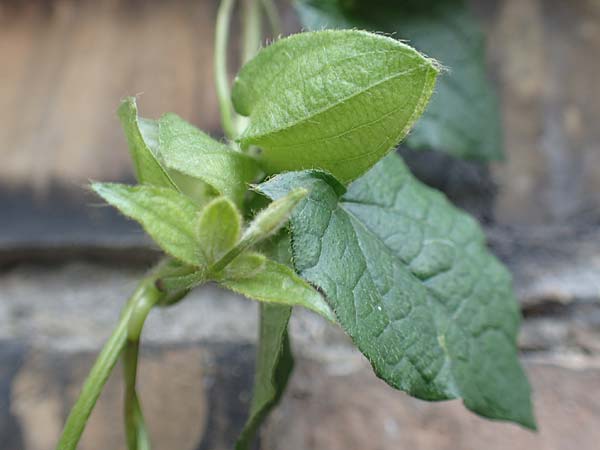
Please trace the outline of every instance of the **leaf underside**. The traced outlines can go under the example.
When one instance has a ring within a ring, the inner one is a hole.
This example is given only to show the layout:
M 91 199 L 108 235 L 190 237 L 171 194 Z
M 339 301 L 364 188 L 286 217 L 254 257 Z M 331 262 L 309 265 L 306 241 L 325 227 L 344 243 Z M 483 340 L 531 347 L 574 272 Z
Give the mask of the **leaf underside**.
M 158 122 L 160 155 L 166 166 L 170 169 L 176 170 L 190 177 L 198 179 L 211 186 L 220 193 L 227 196 L 240 205 L 250 182 L 254 181 L 259 173 L 258 165 L 252 158 L 217 141 L 182 119 L 173 113 L 167 113 Z
M 145 183 L 165 187 L 175 188 L 175 185 L 167 173 L 158 160 L 156 153 L 156 147 L 154 148 L 148 143 L 148 139 L 153 133 L 152 127 L 142 119 L 138 117 L 137 105 L 134 97 L 127 97 L 121 104 L 118 110 L 118 115 L 127 139 L 130 155 L 133 162 L 137 180 L 141 183 Z
M 152 237 L 163 250 L 175 258 L 192 265 L 198 266 L 207 264 L 199 250 L 194 227 L 198 212 L 197 207 L 189 198 L 172 189 L 148 185 L 129 186 L 115 183 L 93 183 L 91 188 L 107 202 L 118 209 L 123 214 L 139 222 L 147 233 Z
M 436 90 L 426 111 L 406 140 L 407 146 L 416 149 L 432 149 L 445 151 L 457 157 L 479 160 L 496 160 L 502 158 L 501 126 L 497 99 L 486 74 L 484 39 L 479 26 L 464 0 L 364 0 L 349 2 L 342 0 L 303 0 L 296 3 L 302 24 L 309 29 L 338 28 L 357 28 L 392 33 L 396 39 L 403 39 L 420 51 L 437 59 L 449 69 L 439 77 Z
M 468 408 L 486 417 L 514 421 L 531 428 L 535 427 L 530 400 L 530 387 L 518 360 L 515 339 L 521 317 L 512 290 L 510 275 L 486 248 L 483 234 L 474 220 L 451 205 L 442 194 L 423 185 L 412 176 L 399 157 L 391 154 L 344 192 L 344 187 L 329 175 L 315 171 L 293 172 L 277 176 L 259 186 L 260 191 L 275 200 L 298 186 L 312 190 L 309 198 L 299 205 L 291 218 L 292 246 L 295 267 L 300 275 L 323 291 L 339 322 L 370 361 L 376 373 L 392 386 L 426 400 L 440 400 L 461 397 Z
M 242 68 L 234 83 L 232 97 L 236 111 L 249 117 L 249 125 L 240 139 L 242 145 L 256 145 L 262 148 L 261 160 L 268 173 L 313 168 L 328 170 L 344 183 L 357 178 L 391 150 L 407 133 L 423 111 L 431 95 L 438 71 L 436 64 L 405 44 L 385 36 L 355 30 L 329 31 L 297 34 L 278 41 L 259 52 L 257 56 Z

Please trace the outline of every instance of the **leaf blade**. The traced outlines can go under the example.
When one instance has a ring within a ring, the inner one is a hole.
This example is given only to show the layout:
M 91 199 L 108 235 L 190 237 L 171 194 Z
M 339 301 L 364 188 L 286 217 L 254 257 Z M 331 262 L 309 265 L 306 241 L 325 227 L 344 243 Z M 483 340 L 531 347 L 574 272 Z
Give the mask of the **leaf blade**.
M 206 263 L 201 256 L 198 247 L 194 227 L 198 211 L 195 205 L 186 197 L 172 189 L 149 185 L 130 186 L 116 183 L 92 183 L 91 188 L 108 203 L 115 207 L 123 214 L 139 222 L 147 233 L 152 237 L 163 250 L 177 259 L 195 266 L 202 265 Z
M 158 186 L 167 187 L 176 189 L 175 185 L 159 161 L 156 154 L 156 147 L 153 149 L 149 141 L 153 132 L 151 121 L 144 121 L 138 117 L 137 103 L 135 97 L 129 97 L 123 100 L 117 112 L 126 136 L 131 157 L 133 161 L 137 180 L 141 183 L 146 183 Z
M 385 0 L 367 2 L 362 0 L 350 3 L 339 0 L 303 0 L 296 3 L 302 24 L 310 29 L 337 28 L 356 28 L 393 33 L 399 38 L 408 40 L 415 48 L 437 59 L 450 69 L 439 77 L 436 92 L 423 116 L 406 140 L 406 146 L 416 149 L 432 149 L 444 151 L 458 157 L 476 160 L 498 160 L 503 158 L 500 118 L 497 98 L 486 74 L 483 33 L 464 0 L 458 0 L 393 2 Z
M 323 290 L 340 323 L 371 362 L 376 373 L 391 385 L 420 398 L 435 400 L 461 397 L 469 409 L 487 417 L 514 421 L 529 427 L 535 426 L 531 408 L 529 385 L 517 358 L 516 339 L 519 315 L 507 272 L 486 249 L 482 234 L 473 219 L 455 209 L 441 195 L 415 180 L 398 157 L 391 155 L 379 163 L 362 178 L 350 185 L 346 193 L 340 192 L 333 179 L 307 171 L 278 175 L 258 188 L 273 199 L 293 188 L 303 187 L 313 189 L 309 198 L 292 216 L 293 251 L 295 266 L 300 275 Z M 447 229 L 454 226 L 458 227 L 454 235 Z M 365 203 L 377 205 L 364 208 Z
M 197 222 L 197 230 L 196 234 L 201 251 L 204 253 L 205 260 L 211 263 L 215 262 L 236 245 L 239 240 L 241 235 L 242 221 L 241 215 L 231 200 L 224 197 L 220 197 L 208 203 L 202 210 Z
M 229 197 L 237 204 L 241 204 L 245 192 L 249 183 L 253 182 L 260 171 L 255 161 L 249 156 L 236 151 L 212 138 L 173 113 L 168 113 L 159 119 L 159 133 L 160 153 L 165 164 L 168 168 L 176 170 L 188 176 L 199 179 L 213 187 L 220 193 Z
M 387 37 L 354 30 L 303 33 L 280 40 L 263 50 L 249 63 L 242 68 L 234 84 L 232 98 L 237 111 L 250 117 L 250 124 L 240 139 L 243 145 L 255 144 L 262 148 L 261 161 L 268 172 L 277 173 L 282 171 L 315 168 L 327 170 L 344 182 L 355 179 L 391 150 L 406 134 L 423 111 L 431 95 L 438 71 L 436 64 L 406 45 Z
M 319 314 L 331 321 L 335 321 L 333 313 L 319 292 L 302 279 L 290 268 L 283 264 L 267 259 L 261 269 L 250 278 L 231 279 L 223 280 L 222 285 L 233 291 L 252 299 L 271 304 L 290 306 L 302 306 Z

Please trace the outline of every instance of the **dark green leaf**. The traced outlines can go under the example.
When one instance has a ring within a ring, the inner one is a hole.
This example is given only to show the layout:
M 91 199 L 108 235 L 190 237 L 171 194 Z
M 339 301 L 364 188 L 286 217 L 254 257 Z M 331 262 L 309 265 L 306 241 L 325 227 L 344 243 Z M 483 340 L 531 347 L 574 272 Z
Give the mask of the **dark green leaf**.
M 152 121 L 146 121 L 142 119 L 138 119 L 138 115 L 136 101 L 134 97 L 128 97 L 121 104 L 118 110 L 118 115 L 121 121 L 127 139 L 131 157 L 133 161 L 136 175 L 138 182 L 152 184 L 158 186 L 175 188 L 175 185 L 165 170 L 157 159 L 155 142 L 153 147 L 151 140 L 156 139 L 156 132 L 153 127 Z
M 420 51 L 439 60 L 448 70 L 439 77 L 435 93 L 426 111 L 406 140 L 407 146 L 418 149 L 435 149 L 442 150 L 459 157 L 483 160 L 502 158 L 500 121 L 496 98 L 486 75 L 483 36 L 479 26 L 464 0 L 358 0 L 349 2 L 344 0 L 304 0 L 297 3 L 303 25 L 310 29 L 333 28 L 358 28 L 393 33 L 396 38 L 405 39 Z
M 510 275 L 486 248 L 483 234 L 475 221 L 452 206 L 442 194 L 423 185 L 410 174 L 400 158 L 392 154 L 344 191 L 343 187 L 330 176 L 321 172 L 307 171 L 279 175 L 258 187 L 273 200 L 300 186 L 312 190 L 309 198 L 299 205 L 292 216 L 291 223 L 294 263 L 301 276 L 323 290 L 340 323 L 371 362 L 377 374 L 393 386 L 421 398 L 433 400 L 462 397 L 467 408 L 488 417 L 515 421 L 529 427 L 535 427 L 530 400 L 530 388 L 517 357 L 516 336 L 520 319 L 518 307 L 512 292 Z
M 249 183 L 255 180 L 259 172 L 258 167 L 254 159 L 225 145 L 220 143 L 174 114 L 170 113 L 163 116 L 159 121 L 159 140 L 160 156 L 168 168 L 176 170 L 186 175 L 200 180 L 210 185 L 220 193 L 229 197 L 236 203 L 240 205 Z
M 257 353 L 256 370 L 252 402 L 249 417 L 236 443 L 236 450 L 248 450 L 260 425 L 274 406 L 279 402 L 281 396 L 284 391 L 293 368 L 293 356 L 291 350 L 287 328 L 292 309 L 290 307 L 263 303 L 261 306 L 259 344 Z
M 112 183 L 92 183 L 92 189 L 105 200 L 125 215 L 139 222 L 145 230 L 165 252 L 182 261 L 195 266 L 207 264 L 199 250 L 194 227 L 197 219 L 198 210 L 192 201 L 175 190 L 148 185 L 130 186 Z
M 318 168 L 328 170 L 344 182 L 357 178 L 386 154 L 405 136 L 423 111 L 432 92 L 438 71 L 436 64 L 406 45 L 388 37 L 355 30 L 302 33 L 280 40 L 260 51 L 256 57 L 243 67 L 235 81 L 232 94 L 234 105 L 238 112 L 249 117 L 250 124 L 241 137 L 242 145 L 257 145 L 263 149 L 261 160 L 269 173 L 308 168 Z

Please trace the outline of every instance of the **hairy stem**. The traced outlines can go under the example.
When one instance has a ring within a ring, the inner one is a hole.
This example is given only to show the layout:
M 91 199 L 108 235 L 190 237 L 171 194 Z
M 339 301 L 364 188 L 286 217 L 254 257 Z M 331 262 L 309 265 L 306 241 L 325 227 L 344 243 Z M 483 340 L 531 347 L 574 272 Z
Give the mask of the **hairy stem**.
M 235 130 L 233 120 L 233 111 L 230 96 L 229 81 L 227 67 L 227 57 L 229 30 L 232 12 L 234 4 L 234 0 L 222 0 L 219 7 L 217 17 L 215 35 L 214 62 L 214 73 L 215 77 L 217 94 L 220 108 L 222 127 L 227 137 L 232 140 L 235 136 Z
M 157 302 L 164 294 L 156 289 L 155 282 L 157 274 L 143 279 L 123 310 L 117 326 L 103 348 L 92 368 L 84 384 L 79 396 L 68 417 L 62 434 L 57 446 L 57 450 L 75 450 L 92 410 L 128 339 L 129 323 L 131 318 L 139 304 L 147 302 L 149 298 L 156 298 Z

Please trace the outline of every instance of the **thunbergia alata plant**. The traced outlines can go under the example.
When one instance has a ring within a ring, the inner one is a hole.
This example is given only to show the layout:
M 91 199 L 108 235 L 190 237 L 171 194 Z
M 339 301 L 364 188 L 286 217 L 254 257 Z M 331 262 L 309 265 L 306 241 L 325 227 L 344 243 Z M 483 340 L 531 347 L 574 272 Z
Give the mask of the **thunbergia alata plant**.
M 376 375 L 395 388 L 427 401 L 461 398 L 468 409 L 487 418 L 507 420 L 535 429 L 528 381 L 519 362 L 515 342 L 521 316 L 512 291 L 510 274 L 486 248 L 484 236 L 475 220 L 449 203 L 445 196 L 419 182 L 393 150 L 422 115 L 432 94 L 441 66 L 409 46 L 390 37 L 359 30 L 324 30 L 291 35 L 259 50 L 261 10 L 264 5 L 275 29 L 276 17 L 270 3 L 245 2 L 242 59 L 244 63 L 229 91 L 225 58 L 233 0 L 223 0 L 218 13 L 215 46 L 215 73 L 226 143 L 219 142 L 172 113 L 155 120 L 139 118 L 135 98 L 125 98 L 118 111 L 126 135 L 139 184 L 92 183 L 92 190 L 125 215 L 137 221 L 164 251 L 166 256 L 141 282 L 125 306 L 117 326 L 99 356 L 66 423 L 58 450 L 74 449 L 104 385 L 119 357 L 122 361 L 125 384 L 124 413 L 128 449 L 147 450 L 150 444 L 135 386 L 140 337 L 146 317 L 154 307 L 167 307 L 183 300 L 189 291 L 210 281 L 260 302 L 260 324 L 254 392 L 248 420 L 237 442 L 236 450 L 248 449 L 261 422 L 281 396 L 292 371 L 293 361 L 287 327 L 293 306 L 305 307 L 343 329 L 371 364 Z M 322 1 L 328 7 L 338 2 Z

